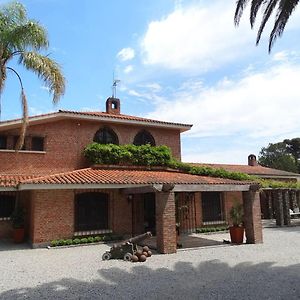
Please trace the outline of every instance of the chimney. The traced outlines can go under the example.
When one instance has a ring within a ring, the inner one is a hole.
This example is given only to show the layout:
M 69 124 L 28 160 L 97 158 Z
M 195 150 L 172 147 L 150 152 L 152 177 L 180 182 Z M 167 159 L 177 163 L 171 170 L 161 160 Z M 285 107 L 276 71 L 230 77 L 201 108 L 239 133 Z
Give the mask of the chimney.
M 111 114 L 120 114 L 120 100 L 118 98 L 110 97 L 106 100 L 106 113 Z
M 251 166 L 258 166 L 257 160 L 255 155 L 254 154 L 250 154 L 248 157 L 248 165 Z

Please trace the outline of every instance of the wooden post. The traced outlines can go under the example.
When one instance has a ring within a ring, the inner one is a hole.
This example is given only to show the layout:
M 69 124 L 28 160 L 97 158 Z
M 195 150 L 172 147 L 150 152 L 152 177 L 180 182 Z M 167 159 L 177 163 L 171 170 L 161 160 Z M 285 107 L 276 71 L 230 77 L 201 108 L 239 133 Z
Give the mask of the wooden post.
M 290 201 L 289 196 L 290 194 L 288 190 L 284 190 L 283 193 L 283 215 L 284 225 L 288 225 L 288 227 L 291 223 L 291 220 L 289 211 L 290 207 Z

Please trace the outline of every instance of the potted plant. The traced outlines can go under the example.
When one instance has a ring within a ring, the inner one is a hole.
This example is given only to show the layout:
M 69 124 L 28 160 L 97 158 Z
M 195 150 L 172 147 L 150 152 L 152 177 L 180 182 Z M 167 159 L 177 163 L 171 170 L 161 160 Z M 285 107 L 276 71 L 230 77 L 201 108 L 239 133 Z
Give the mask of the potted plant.
M 24 237 L 25 233 L 24 226 L 25 221 L 24 210 L 22 207 L 17 207 L 14 211 L 11 216 L 11 220 L 13 229 L 13 239 L 15 243 L 21 243 L 24 241 Z
M 232 226 L 229 228 L 231 240 L 232 243 L 240 244 L 243 243 L 244 230 L 243 221 L 244 212 L 243 211 L 243 205 L 237 202 L 236 201 L 230 210 L 230 218 L 232 222 Z

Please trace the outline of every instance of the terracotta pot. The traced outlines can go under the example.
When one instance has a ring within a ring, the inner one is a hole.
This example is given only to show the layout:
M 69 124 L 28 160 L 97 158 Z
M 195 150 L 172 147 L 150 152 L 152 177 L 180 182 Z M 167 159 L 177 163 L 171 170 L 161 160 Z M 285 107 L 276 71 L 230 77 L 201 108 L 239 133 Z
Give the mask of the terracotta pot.
M 244 227 L 241 227 L 233 226 L 229 228 L 231 240 L 232 243 L 239 244 L 243 243 L 244 229 Z
M 22 243 L 24 240 L 24 228 L 20 228 L 16 229 L 17 228 L 13 229 L 13 239 L 14 243 Z

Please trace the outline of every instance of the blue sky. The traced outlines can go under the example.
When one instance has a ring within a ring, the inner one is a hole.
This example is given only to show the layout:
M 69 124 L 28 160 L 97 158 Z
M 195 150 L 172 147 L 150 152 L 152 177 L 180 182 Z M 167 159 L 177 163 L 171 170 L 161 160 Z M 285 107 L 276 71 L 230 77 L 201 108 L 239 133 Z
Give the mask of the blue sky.
M 300 94 L 299 84 L 300 74 L 300 44 L 299 40 L 300 22 L 300 8 L 294 12 L 282 38 L 278 40 L 270 55 L 266 52 L 270 26 L 266 28 L 260 46 L 255 46 L 256 30 L 251 30 L 246 12 L 238 29 L 233 23 L 235 1 L 214 0 L 208 1 L 139 0 L 113 1 L 28 0 L 21 2 L 26 6 L 29 17 L 40 21 L 47 29 L 49 36 L 51 57 L 60 63 L 67 81 L 66 93 L 58 105 L 54 107 L 50 96 L 41 81 L 18 65 L 13 64 L 23 77 L 31 115 L 62 109 L 79 110 L 97 110 L 104 111 L 106 98 L 111 95 L 113 71 L 121 81 L 116 95 L 121 99 L 121 113 L 170 121 L 195 124 L 191 131 L 182 135 L 182 152 L 184 161 L 230 163 L 246 163 L 248 154 L 258 154 L 260 149 L 268 143 L 299 136 Z M 9 74 L 2 100 L 2 120 L 21 116 L 18 84 L 13 74 Z

